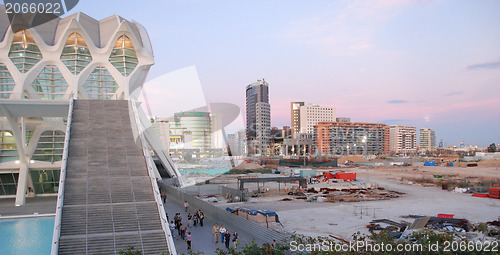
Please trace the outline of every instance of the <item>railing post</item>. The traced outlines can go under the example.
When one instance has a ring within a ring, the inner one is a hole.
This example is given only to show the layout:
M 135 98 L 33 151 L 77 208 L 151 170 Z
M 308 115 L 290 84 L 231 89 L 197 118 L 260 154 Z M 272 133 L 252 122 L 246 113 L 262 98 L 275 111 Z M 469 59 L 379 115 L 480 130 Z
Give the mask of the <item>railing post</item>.
M 74 99 L 71 99 L 69 104 L 67 122 L 64 145 L 62 161 L 60 173 L 60 179 L 59 183 L 55 218 L 53 236 L 51 252 L 52 255 L 58 255 L 59 241 L 61 232 L 62 212 L 63 203 L 64 195 L 65 182 L 67 167 L 67 163 L 69 151 L 69 146 L 71 129 L 72 119 L 72 114 L 74 106 Z

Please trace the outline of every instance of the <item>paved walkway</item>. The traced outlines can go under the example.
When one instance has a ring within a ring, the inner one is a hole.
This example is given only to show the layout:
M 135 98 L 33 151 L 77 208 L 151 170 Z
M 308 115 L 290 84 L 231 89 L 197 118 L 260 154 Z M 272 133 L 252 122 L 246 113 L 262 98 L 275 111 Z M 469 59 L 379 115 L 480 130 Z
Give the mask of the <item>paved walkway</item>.
M 44 214 L 52 214 L 56 212 L 57 196 L 51 196 L 49 197 L 44 197 L 26 198 L 26 204 L 22 206 L 15 206 L 15 198 L 10 198 L 0 199 L 0 216 L 18 216 L 23 215 Z
M 222 244 L 219 239 L 219 243 L 214 243 L 213 240 L 212 228 L 214 225 L 216 223 L 206 217 L 205 216 L 204 224 L 203 228 L 198 225 L 197 227 L 188 227 L 187 232 L 191 232 L 192 236 L 192 248 L 194 252 L 202 251 L 204 255 L 209 255 L 216 254 L 216 248 L 218 247 L 221 249 L 226 249 L 224 244 Z M 164 206 L 165 210 L 169 217 L 169 220 L 172 221 L 176 213 L 180 212 L 182 216 L 182 223 L 187 227 L 187 215 L 189 213 L 193 214 L 196 210 L 191 208 L 191 209 L 188 208 L 188 213 L 184 211 L 184 206 L 173 201 L 167 199 L 167 203 Z M 188 254 L 187 249 L 187 243 L 178 236 L 177 232 L 175 231 L 174 236 L 175 247 L 178 255 L 184 254 Z M 239 236 L 240 240 L 240 246 L 245 244 L 250 241 Z M 232 234 L 235 230 L 230 229 L 229 230 Z M 233 243 L 230 241 L 230 247 L 233 247 Z M 217 224 L 220 226 L 220 223 Z

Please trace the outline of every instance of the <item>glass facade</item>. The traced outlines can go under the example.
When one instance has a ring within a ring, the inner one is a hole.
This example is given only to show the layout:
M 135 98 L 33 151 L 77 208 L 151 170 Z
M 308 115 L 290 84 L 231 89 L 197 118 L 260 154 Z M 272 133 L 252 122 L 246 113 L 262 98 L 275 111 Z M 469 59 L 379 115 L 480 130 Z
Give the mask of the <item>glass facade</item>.
M 60 170 L 31 170 L 30 172 L 34 187 L 35 194 L 46 194 L 57 193 L 59 184 Z
M 10 73 L 5 65 L 0 63 L 0 99 L 8 99 L 10 96 L 15 86 L 15 83 Z
M 192 143 L 192 149 L 198 149 L 203 152 L 208 151 L 211 147 L 211 125 L 210 114 L 206 112 L 183 112 L 179 113 L 176 113 L 174 117 L 175 118 L 175 122 L 172 129 L 183 129 L 187 133 L 191 133 Z
M 14 161 L 19 159 L 19 155 L 17 149 L 16 141 L 11 131 L 0 131 L 0 163 Z
M 88 99 L 103 99 L 107 100 L 111 98 L 114 94 L 118 88 L 118 85 L 112 76 L 106 68 L 102 67 L 96 67 L 92 72 L 84 83 L 84 87 L 88 94 Z
M 112 51 L 109 60 L 113 66 L 125 76 L 127 76 L 131 74 L 137 65 L 138 61 L 137 56 L 131 41 L 127 36 L 123 35 L 118 38 L 118 39 L 113 50 Z
M 64 63 L 73 74 L 77 75 L 92 61 L 92 57 L 90 52 L 84 40 L 79 33 L 72 33 L 68 38 L 66 42 L 65 46 L 62 52 L 61 57 L 62 62 Z
M 62 99 L 68 87 L 68 84 L 59 70 L 56 65 L 46 65 L 32 83 L 33 88 L 39 95 L 43 99 L 49 99 L 53 100 L 58 99 Z
M 40 50 L 34 41 L 31 35 L 25 30 L 22 30 L 14 34 L 14 39 L 9 52 L 9 57 L 21 73 L 24 73 L 28 71 L 37 63 L 42 59 L 42 55 Z
M 5 195 L 14 195 L 16 194 L 18 178 L 19 174 L 17 173 L 1 173 L 0 176 L 0 196 Z
M 61 161 L 63 152 L 64 144 L 64 140 L 65 136 L 63 131 L 52 130 L 48 131 L 45 131 L 42 133 L 38 143 L 38 145 L 32 157 L 33 160 L 52 162 Z

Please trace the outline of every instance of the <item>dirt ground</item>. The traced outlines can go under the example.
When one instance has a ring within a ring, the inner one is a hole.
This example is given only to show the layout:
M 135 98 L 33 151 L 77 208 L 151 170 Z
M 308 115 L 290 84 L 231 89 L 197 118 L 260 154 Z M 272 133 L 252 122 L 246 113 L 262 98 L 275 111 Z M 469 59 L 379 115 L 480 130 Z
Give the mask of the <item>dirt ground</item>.
M 488 179 L 498 179 L 500 175 L 500 170 L 495 167 L 460 168 L 456 167 L 426 167 L 415 170 L 411 168 L 353 168 L 344 170 L 357 172 L 358 183 L 375 183 L 388 190 L 406 193 L 398 198 L 388 200 L 332 203 L 324 202 L 308 202 L 286 195 L 272 196 L 257 198 L 250 198 L 248 202 L 227 204 L 222 202 L 216 205 L 223 208 L 227 206 L 244 206 L 255 209 L 276 210 L 285 229 L 290 232 L 295 232 L 311 236 L 327 236 L 331 234 L 346 239 L 351 239 L 352 235 L 358 231 L 363 234 L 369 234 L 366 226 L 372 219 L 388 219 L 400 222 L 413 222 L 413 218 L 408 220 L 407 215 L 418 215 L 435 216 L 440 213 L 454 214 L 456 218 L 464 218 L 474 223 L 496 220 L 500 219 L 500 200 L 498 199 L 472 197 L 471 194 L 453 192 L 441 190 L 441 187 L 425 187 L 421 185 L 410 184 L 399 181 L 403 177 L 416 177 L 421 176 L 444 175 L 471 176 Z M 291 201 L 280 201 L 285 197 L 291 198 Z
M 415 167 L 401 167 L 369 167 L 346 169 L 342 170 L 356 172 L 375 177 L 383 177 L 391 179 L 410 178 L 426 177 L 427 178 L 434 178 L 434 175 L 445 175 L 449 176 L 453 175 L 459 178 L 480 178 L 484 180 L 489 180 L 493 181 L 497 179 L 500 183 L 500 167 L 484 167 L 480 166 L 476 167 L 449 167 L 445 166 Z

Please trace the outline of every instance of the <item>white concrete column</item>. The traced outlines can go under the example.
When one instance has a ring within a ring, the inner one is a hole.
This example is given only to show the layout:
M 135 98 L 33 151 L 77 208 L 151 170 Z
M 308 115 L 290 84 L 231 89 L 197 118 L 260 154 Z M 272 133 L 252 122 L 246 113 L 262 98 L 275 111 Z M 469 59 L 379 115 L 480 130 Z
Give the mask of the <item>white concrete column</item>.
M 15 205 L 18 206 L 24 205 L 26 201 L 26 195 L 28 180 L 29 169 L 27 165 L 23 163 L 20 163 L 21 167 L 20 166 L 16 195 Z

